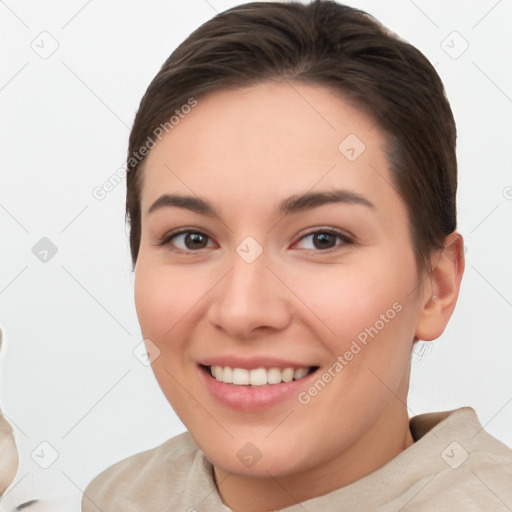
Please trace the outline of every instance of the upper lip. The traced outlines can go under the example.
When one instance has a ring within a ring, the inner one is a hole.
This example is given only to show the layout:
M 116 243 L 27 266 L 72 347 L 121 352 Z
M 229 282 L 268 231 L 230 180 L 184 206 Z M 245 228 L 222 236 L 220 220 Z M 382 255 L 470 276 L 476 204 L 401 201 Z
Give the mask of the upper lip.
M 224 356 L 217 356 L 209 357 L 199 361 L 199 364 L 205 366 L 216 366 L 247 369 L 248 370 L 260 368 L 281 368 L 279 369 L 290 368 L 296 369 L 299 368 L 309 368 L 316 365 L 286 360 L 280 358 L 264 356 L 245 358 L 229 355 Z

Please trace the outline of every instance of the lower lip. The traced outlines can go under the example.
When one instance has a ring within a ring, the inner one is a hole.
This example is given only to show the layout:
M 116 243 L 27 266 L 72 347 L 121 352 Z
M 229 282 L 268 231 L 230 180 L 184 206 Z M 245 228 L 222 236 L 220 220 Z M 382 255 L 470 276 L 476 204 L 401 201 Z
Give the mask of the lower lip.
M 224 405 L 234 409 L 250 412 L 268 409 L 292 397 L 297 397 L 300 391 L 304 389 L 305 384 L 316 374 L 316 371 L 309 374 L 303 378 L 286 383 L 275 384 L 262 386 L 240 386 L 221 382 L 214 378 L 209 372 L 202 367 L 199 367 L 199 372 L 204 380 L 207 388 L 211 395 L 218 401 Z

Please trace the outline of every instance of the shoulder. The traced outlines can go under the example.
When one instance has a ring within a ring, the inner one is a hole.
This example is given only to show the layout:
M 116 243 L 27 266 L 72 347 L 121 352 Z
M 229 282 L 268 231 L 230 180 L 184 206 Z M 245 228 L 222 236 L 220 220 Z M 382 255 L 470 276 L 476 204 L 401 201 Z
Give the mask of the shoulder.
M 424 487 L 418 497 L 428 510 L 434 509 L 443 510 L 448 504 L 459 510 L 471 511 L 490 510 L 505 510 L 512 505 L 512 449 L 488 433 L 481 424 L 475 411 L 469 406 L 445 413 L 431 413 L 415 417 L 412 426 L 425 430 L 425 437 L 430 437 L 430 445 L 435 448 L 431 456 L 437 460 L 431 467 L 433 471 L 421 480 Z M 429 423 L 434 424 L 433 428 L 429 430 Z
M 156 503 L 164 489 L 168 492 L 170 485 L 179 490 L 180 483 L 185 481 L 194 460 L 200 452 L 187 431 L 168 440 L 156 447 L 128 457 L 114 464 L 103 471 L 90 482 L 84 492 L 82 499 L 82 512 L 104 512 L 118 510 L 137 510 L 133 506 L 138 503 L 143 504 L 143 500 L 150 494 Z
M 449 461 L 452 456 L 462 463 L 472 455 L 478 458 L 484 455 L 488 458 L 499 460 L 507 465 L 512 463 L 512 449 L 488 433 L 482 425 L 475 410 L 470 407 L 463 407 L 455 410 L 436 413 L 427 413 L 411 418 L 410 425 L 414 438 L 423 442 L 423 437 L 429 437 L 436 440 L 439 446 L 443 446 L 443 443 L 449 442 L 442 454 L 443 458 Z

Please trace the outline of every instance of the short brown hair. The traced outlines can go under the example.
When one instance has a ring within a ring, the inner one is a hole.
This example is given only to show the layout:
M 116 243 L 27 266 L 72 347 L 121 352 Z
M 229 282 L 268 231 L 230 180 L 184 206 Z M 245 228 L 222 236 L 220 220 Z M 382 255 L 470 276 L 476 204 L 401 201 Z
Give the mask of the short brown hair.
M 360 10 L 326 0 L 316 0 L 307 5 L 297 2 L 251 2 L 224 11 L 199 27 L 171 54 L 151 83 L 141 101 L 129 139 L 126 214 L 131 225 L 130 244 L 133 263 L 137 260 L 141 234 L 140 190 L 143 160 L 132 157 L 144 145 L 156 128 L 169 120 L 173 113 L 192 98 L 198 99 L 207 93 L 232 87 L 248 86 L 262 81 L 281 79 L 326 86 L 352 101 L 372 116 L 387 140 L 387 152 L 394 186 L 407 205 L 412 239 L 419 271 L 428 271 L 431 251 L 442 248 L 445 237 L 456 229 L 456 191 L 457 187 L 456 130 L 453 115 L 440 78 L 434 68 L 421 52 L 389 31 L 370 15 Z

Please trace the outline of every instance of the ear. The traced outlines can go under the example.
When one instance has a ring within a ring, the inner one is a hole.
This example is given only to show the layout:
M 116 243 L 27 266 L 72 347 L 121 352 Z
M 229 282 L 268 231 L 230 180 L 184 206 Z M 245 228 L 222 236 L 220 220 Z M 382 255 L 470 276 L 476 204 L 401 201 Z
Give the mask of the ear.
M 428 341 L 438 338 L 443 332 L 454 310 L 458 297 L 465 264 L 463 238 L 458 232 L 454 231 L 445 240 L 443 249 L 435 253 L 432 258 L 432 272 L 426 279 L 421 298 L 422 306 L 415 334 L 418 339 Z

